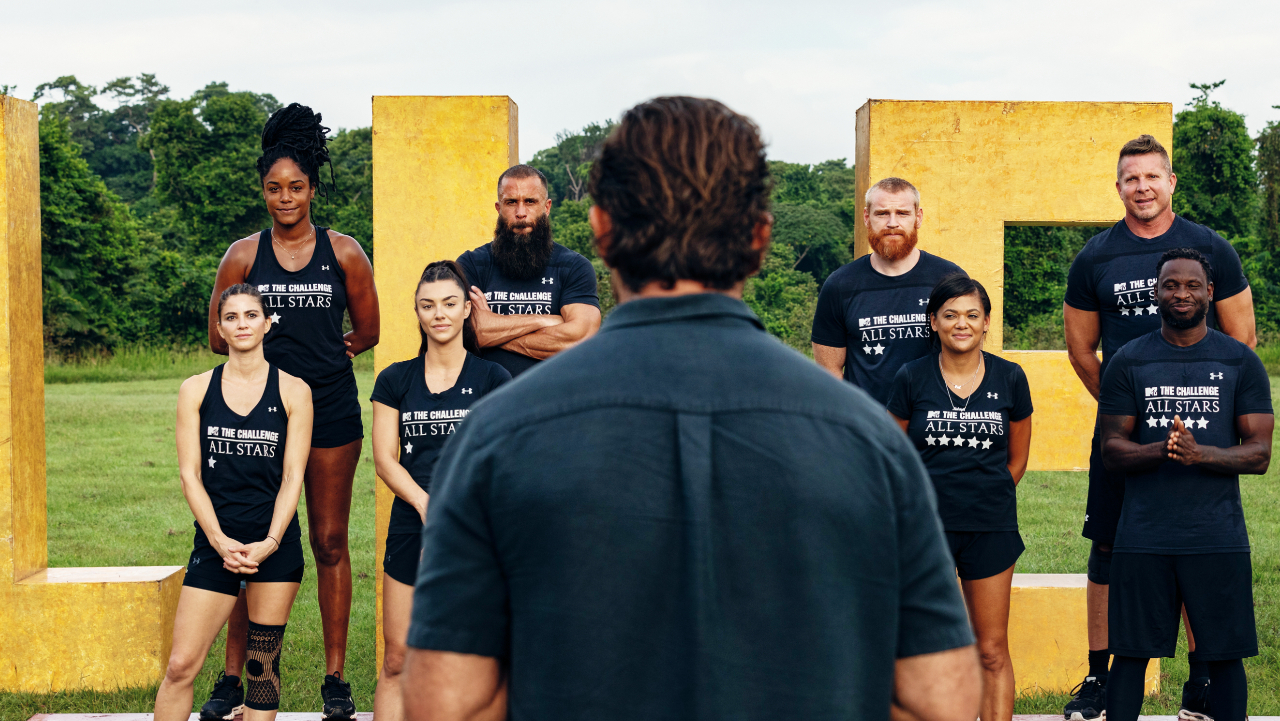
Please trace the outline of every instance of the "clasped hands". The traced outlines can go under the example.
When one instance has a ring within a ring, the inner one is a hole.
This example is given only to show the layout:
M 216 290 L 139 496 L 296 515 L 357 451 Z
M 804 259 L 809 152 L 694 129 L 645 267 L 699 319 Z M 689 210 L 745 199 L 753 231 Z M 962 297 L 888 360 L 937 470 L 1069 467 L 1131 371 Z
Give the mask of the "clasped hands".
M 248 575 L 256 573 L 258 565 L 275 551 L 278 547 L 274 539 L 268 538 L 258 542 L 243 544 L 229 538 L 224 538 L 219 544 L 220 555 L 222 556 L 224 568 L 233 573 Z
M 1184 425 L 1179 416 L 1175 415 L 1166 440 L 1166 454 L 1168 458 L 1184 465 L 1192 465 L 1203 461 L 1201 450 L 1193 435 Z

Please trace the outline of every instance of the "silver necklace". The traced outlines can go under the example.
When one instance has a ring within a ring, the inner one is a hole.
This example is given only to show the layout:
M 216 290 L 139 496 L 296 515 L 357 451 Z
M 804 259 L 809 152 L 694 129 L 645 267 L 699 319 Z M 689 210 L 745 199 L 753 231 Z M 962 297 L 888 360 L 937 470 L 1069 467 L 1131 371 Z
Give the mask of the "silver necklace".
M 296 253 L 290 252 L 273 234 L 272 241 L 279 245 L 283 251 L 290 255 L 291 260 L 296 260 Z M 301 252 L 303 245 L 314 236 L 314 231 L 315 227 L 313 224 L 311 233 L 305 238 L 301 242 L 297 252 Z
M 942 367 L 941 360 L 941 354 L 939 354 L 939 361 L 938 365 L 944 388 L 948 401 L 951 405 L 953 411 L 962 412 L 966 410 L 968 405 L 975 393 L 970 393 L 964 400 L 964 407 L 959 407 L 956 405 L 958 401 L 952 399 L 952 392 L 948 386 L 949 382 Z M 961 384 L 954 384 L 955 389 L 960 389 L 974 380 L 983 367 L 985 359 L 980 355 L 980 362 L 972 377 L 967 381 Z

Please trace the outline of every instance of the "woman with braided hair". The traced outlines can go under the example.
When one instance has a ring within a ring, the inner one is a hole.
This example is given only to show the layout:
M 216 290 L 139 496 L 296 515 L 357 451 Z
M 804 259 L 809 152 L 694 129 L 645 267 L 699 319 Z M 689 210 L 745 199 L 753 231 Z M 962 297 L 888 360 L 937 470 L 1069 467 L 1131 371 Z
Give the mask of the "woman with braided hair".
M 317 567 L 318 592 L 325 648 L 326 675 L 322 685 L 323 719 L 354 720 L 356 711 L 348 683 L 343 679 L 352 591 L 348 530 L 353 480 L 362 447 L 363 427 L 351 359 L 377 344 L 379 336 L 379 305 L 370 260 L 354 238 L 312 223 L 311 202 L 317 192 L 328 194 L 319 169 L 330 160 L 321 115 L 295 102 L 273 113 L 262 131 L 262 156 L 256 161 L 264 200 L 273 222 L 270 228 L 232 243 L 220 264 L 210 305 L 210 346 L 214 352 L 225 354 L 228 347 L 216 330 L 216 302 L 224 288 L 246 282 L 262 292 L 272 324 L 264 345 L 266 360 L 309 384 L 316 414 L 304 479 L 310 541 Z M 245 660 L 246 617 L 243 596 L 231 618 L 228 634 L 226 671 L 200 715 L 206 721 L 231 718 L 242 695 L 238 676 Z M 344 312 L 349 314 L 352 330 L 343 334 Z

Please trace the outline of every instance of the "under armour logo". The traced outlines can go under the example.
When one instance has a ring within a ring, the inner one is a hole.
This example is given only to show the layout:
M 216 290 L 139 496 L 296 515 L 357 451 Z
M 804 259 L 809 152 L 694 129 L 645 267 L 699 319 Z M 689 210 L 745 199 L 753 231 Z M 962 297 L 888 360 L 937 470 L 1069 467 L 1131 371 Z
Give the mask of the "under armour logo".
M 197 565 L 201 562 L 201 558 L 200 557 L 196 557 L 191 560 L 191 565 Z
M 322 269 L 323 271 L 327 271 L 329 270 L 329 266 L 327 265 L 322 265 Z
M 918 302 L 920 306 L 923 306 L 927 304 L 927 299 L 919 299 L 919 302 Z
M 987 398 L 990 399 L 998 399 L 998 393 L 987 392 Z
M 473 394 L 473 390 L 470 388 L 463 388 L 461 391 L 462 394 Z
M 269 412 L 275 412 L 277 411 L 277 407 L 269 407 Z
M 554 278 L 548 278 L 544 277 L 543 279 L 542 277 L 542 284 L 554 284 Z
M 1221 372 L 1216 373 L 1216 374 L 1211 372 L 1209 375 L 1210 375 L 1210 379 L 1222 379 L 1223 377 L 1223 373 Z

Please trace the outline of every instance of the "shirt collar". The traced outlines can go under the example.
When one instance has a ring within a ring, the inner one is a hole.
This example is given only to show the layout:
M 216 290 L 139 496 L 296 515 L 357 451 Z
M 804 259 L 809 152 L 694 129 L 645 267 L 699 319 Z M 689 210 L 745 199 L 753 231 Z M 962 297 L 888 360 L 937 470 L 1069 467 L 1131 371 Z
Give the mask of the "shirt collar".
M 709 292 L 682 296 L 636 299 L 619 305 L 611 312 L 602 325 L 602 331 L 643 325 L 718 318 L 732 318 L 746 321 L 763 331 L 764 325 L 744 302 L 720 293 Z

